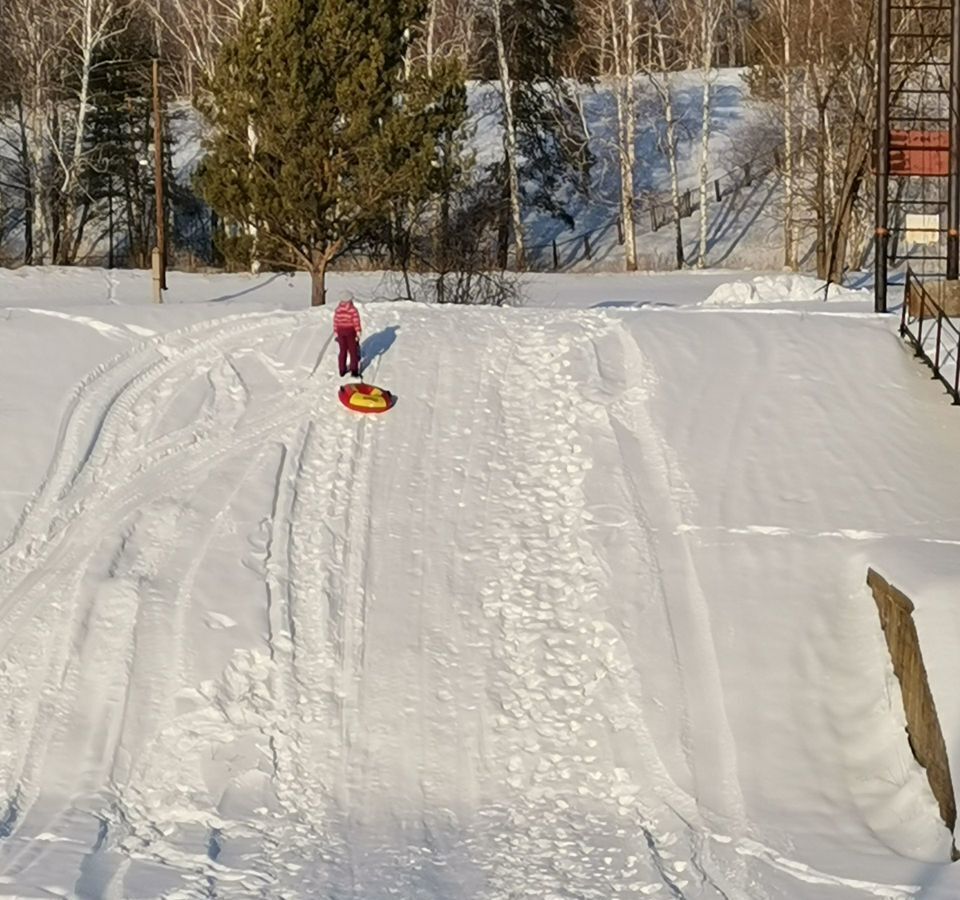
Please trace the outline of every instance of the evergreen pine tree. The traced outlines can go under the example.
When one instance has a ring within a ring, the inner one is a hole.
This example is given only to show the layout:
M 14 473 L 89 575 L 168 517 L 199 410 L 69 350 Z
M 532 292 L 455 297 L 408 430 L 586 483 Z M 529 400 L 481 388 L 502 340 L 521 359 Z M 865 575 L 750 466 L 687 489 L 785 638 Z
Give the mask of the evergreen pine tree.
M 150 156 L 149 145 L 152 140 L 151 85 L 151 59 L 155 55 L 154 36 L 144 23 L 133 18 L 131 9 L 126 25 L 100 47 L 92 68 L 90 87 L 91 95 L 89 164 L 82 187 L 84 195 L 96 203 L 96 217 L 93 223 L 99 230 L 95 237 L 97 244 L 106 242 L 108 264 L 149 267 L 153 243 L 154 197 L 153 167 L 140 164 Z
M 511 33 L 515 91 L 514 102 L 518 124 L 518 148 L 524 161 L 520 171 L 527 202 L 573 227 L 573 220 L 566 209 L 564 194 L 567 189 L 583 192 L 587 191 L 589 167 L 592 161 L 587 150 L 587 140 L 568 85 L 561 76 L 561 55 L 567 44 L 576 38 L 578 26 L 574 0 L 511 0 L 504 5 Z
M 203 195 L 220 216 L 255 233 L 257 255 L 265 264 L 300 267 L 312 275 L 312 305 L 325 303 L 325 273 L 333 260 L 382 228 L 384 218 L 399 200 L 429 192 L 438 137 L 463 120 L 466 111 L 462 82 L 448 66 L 431 79 L 405 80 L 404 60 L 414 25 L 424 17 L 425 0 L 262 0 L 249 5 L 235 38 L 225 44 L 210 89 L 206 111 L 214 129 L 199 180 Z
M 589 169 L 592 162 L 581 121 L 568 85 L 561 76 L 561 54 L 577 34 L 576 0 L 494 0 L 500 20 L 510 80 L 510 93 L 515 135 L 510 137 L 504 122 L 505 160 L 490 168 L 494 179 L 502 187 L 504 200 L 542 210 L 571 226 L 575 223 L 566 208 L 570 190 L 585 194 L 589 184 Z M 499 236 L 501 263 L 506 265 L 507 207 L 505 201 Z M 516 155 L 517 178 L 515 188 L 511 186 L 509 167 L 511 152 Z M 498 72 L 503 90 L 503 66 Z M 518 198 L 509 197 L 514 189 L 520 194 Z

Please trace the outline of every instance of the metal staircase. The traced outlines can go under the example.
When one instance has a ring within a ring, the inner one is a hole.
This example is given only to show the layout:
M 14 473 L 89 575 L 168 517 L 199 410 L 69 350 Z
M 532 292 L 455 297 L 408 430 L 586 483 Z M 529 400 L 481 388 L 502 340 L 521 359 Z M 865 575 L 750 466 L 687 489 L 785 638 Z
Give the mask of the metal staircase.
M 903 280 L 907 267 L 919 279 L 956 280 L 960 261 L 960 0 L 879 0 L 878 33 L 875 273 L 876 310 L 886 312 L 888 285 Z

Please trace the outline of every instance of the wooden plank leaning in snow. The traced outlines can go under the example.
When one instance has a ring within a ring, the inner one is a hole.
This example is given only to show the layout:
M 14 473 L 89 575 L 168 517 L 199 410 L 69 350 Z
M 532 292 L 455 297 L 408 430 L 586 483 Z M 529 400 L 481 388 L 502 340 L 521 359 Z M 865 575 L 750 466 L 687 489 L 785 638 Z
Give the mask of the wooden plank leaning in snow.
M 912 616 L 915 606 L 909 598 L 870 567 L 867 576 L 867 583 L 873 593 L 895 673 L 900 684 L 910 746 L 915 758 L 926 771 L 929 784 L 940 809 L 942 819 L 952 834 L 956 821 L 956 805 L 946 748 L 923 660 L 917 632 Z M 952 860 L 960 859 L 954 843 L 951 852 Z

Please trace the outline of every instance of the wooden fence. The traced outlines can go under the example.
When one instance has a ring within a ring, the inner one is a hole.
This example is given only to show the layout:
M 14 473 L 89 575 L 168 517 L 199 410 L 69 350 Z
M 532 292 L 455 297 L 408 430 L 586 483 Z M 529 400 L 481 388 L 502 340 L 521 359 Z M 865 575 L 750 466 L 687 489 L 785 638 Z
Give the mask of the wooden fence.
M 923 660 L 917 632 L 913 619 L 914 604 L 904 593 L 889 583 L 871 567 L 867 575 L 867 583 L 872 590 L 896 676 L 900 684 L 907 726 L 908 741 L 914 756 L 925 770 L 933 794 L 938 803 L 941 817 L 952 834 L 956 823 L 956 805 L 947 752 Z M 952 860 L 960 859 L 954 844 L 952 851 Z

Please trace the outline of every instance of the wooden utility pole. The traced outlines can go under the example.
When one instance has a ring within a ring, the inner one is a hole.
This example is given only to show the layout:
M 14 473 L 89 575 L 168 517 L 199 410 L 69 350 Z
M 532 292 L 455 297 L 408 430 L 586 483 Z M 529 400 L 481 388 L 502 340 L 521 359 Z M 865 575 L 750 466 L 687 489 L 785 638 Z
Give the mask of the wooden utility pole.
M 876 138 L 877 152 L 875 190 L 875 236 L 874 240 L 875 254 L 875 312 L 883 313 L 887 312 L 887 292 L 889 225 L 888 216 L 890 165 L 890 55 L 891 33 L 891 0 L 879 0 L 877 43 L 878 50 L 877 73 L 877 133 Z
M 167 290 L 166 273 L 166 261 L 165 216 L 163 162 L 162 121 L 160 98 L 159 69 L 159 60 L 154 58 L 152 68 L 155 159 L 156 217 L 157 250 L 159 251 L 159 277 L 161 290 Z
M 960 276 L 960 9 L 957 2 L 952 2 L 951 7 L 951 36 L 949 102 L 949 155 L 946 280 L 957 280 Z

